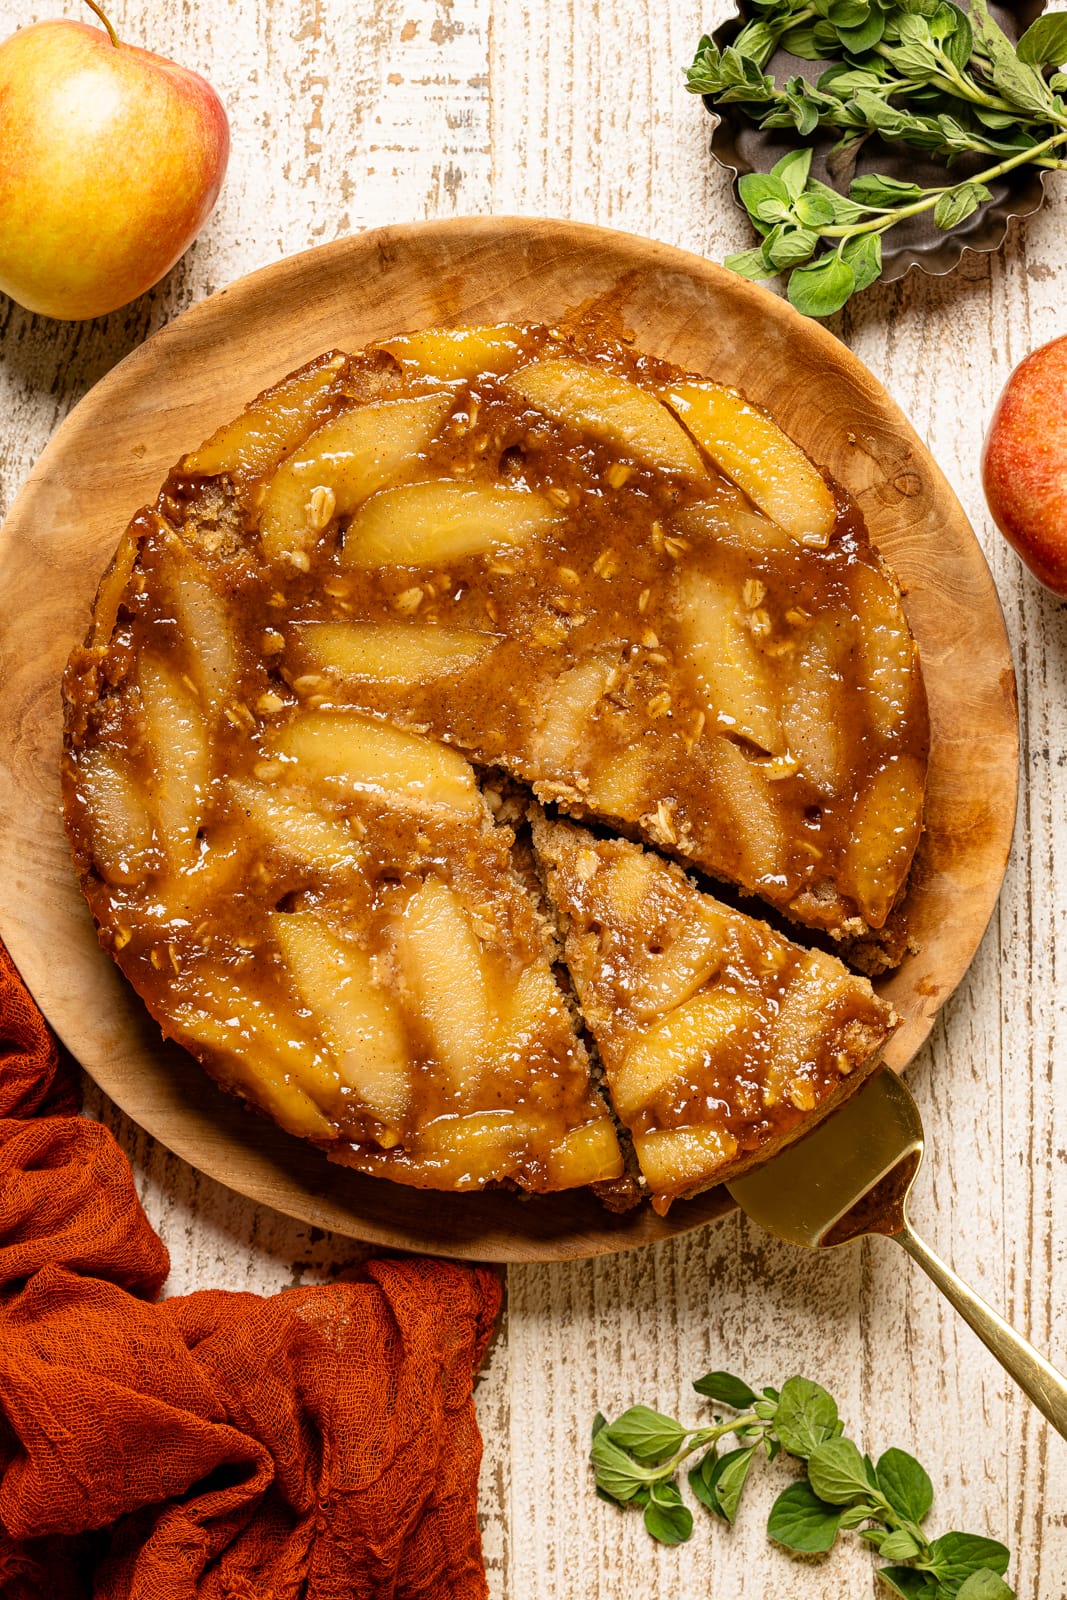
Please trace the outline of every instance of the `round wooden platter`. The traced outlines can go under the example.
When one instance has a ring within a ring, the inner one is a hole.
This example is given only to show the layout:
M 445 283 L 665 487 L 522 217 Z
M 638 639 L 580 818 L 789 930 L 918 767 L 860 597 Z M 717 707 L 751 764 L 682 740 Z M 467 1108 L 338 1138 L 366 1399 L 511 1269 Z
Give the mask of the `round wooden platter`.
M 541 220 L 477 217 L 383 229 L 348 238 L 260 270 L 194 307 L 137 349 L 99 383 L 58 430 L 11 511 L 0 538 L 0 935 L 55 1030 L 100 1086 L 143 1128 L 193 1165 L 248 1197 L 318 1226 L 379 1245 L 499 1261 L 571 1259 L 630 1248 L 694 1228 L 731 1208 L 724 1191 L 712 1191 L 657 1218 L 647 1206 L 619 1219 L 584 1192 L 525 1200 L 507 1193 L 452 1196 L 410 1190 L 348 1172 L 220 1092 L 183 1050 L 161 1044 L 157 1029 L 98 944 L 71 866 L 61 819 L 58 774 L 61 743 L 60 678 L 70 648 L 83 637 L 96 584 L 132 512 L 152 500 L 171 465 L 272 381 L 329 347 L 353 349 L 395 333 L 433 325 L 555 320 L 565 311 L 606 296 L 641 349 L 736 386 L 773 413 L 782 426 L 859 501 L 873 537 L 899 575 L 923 661 L 933 723 L 927 826 L 910 881 L 908 911 L 919 950 L 878 985 L 903 1016 L 887 1057 L 899 1069 L 911 1059 L 973 958 L 999 892 L 1013 830 L 1018 756 L 1014 673 L 1000 605 L 980 548 L 951 489 L 904 417 L 867 370 L 834 337 L 775 297 L 695 255 L 597 227 Z

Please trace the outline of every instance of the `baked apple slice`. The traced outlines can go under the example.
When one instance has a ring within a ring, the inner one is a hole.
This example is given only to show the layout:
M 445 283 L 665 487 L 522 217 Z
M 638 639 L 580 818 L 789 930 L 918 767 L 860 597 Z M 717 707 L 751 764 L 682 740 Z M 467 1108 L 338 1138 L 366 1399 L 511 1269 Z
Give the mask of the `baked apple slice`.
M 264 750 L 280 758 L 280 772 L 290 771 L 297 781 L 316 785 L 337 796 L 373 792 L 419 805 L 438 806 L 469 814 L 479 810 L 481 804 L 472 767 L 462 756 L 437 742 L 355 713 L 318 710 L 299 713 L 289 724 L 264 739 Z
M 547 894 L 560 919 L 567 962 L 586 1022 L 596 1040 L 615 1111 L 628 1131 L 655 1209 L 663 1214 L 673 1201 L 728 1179 L 776 1153 L 854 1090 L 872 1069 L 896 1021 L 892 1008 L 875 995 L 870 985 L 827 954 L 805 951 L 758 922 L 696 890 L 679 868 L 625 840 L 600 839 L 569 822 L 552 822 L 537 810 L 532 818 L 534 849 Z
M 525 546 L 551 530 L 560 521 L 560 510 L 539 494 L 497 484 L 480 484 L 446 479 L 412 484 L 379 493 L 370 499 L 350 524 L 345 537 L 342 558 L 344 564 L 367 567 L 383 566 L 446 567 L 451 563 L 512 546 Z
M 443 381 L 470 382 L 486 374 L 501 375 L 523 360 L 524 330 L 518 325 L 500 324 L 496 325 L 421 330 L 387 340 L 381 346 L 404 364 L 411 364 L 423 375 Z
M 294 630 L 295 637 L 310 666 L 342 681 L 351 680 L 415 686 L 471 667 L 499 642 L 498 634 L 412 622 L 369 622 L 307 623 Z
M 406 1115 L 412 1096 L 409 1047 L 399 1007 L 376 977 L 373 960 L 360 943 L 340 936 L 323 916 L 309 912 L 271 913 L 270 924 L 298 995 L 311 1012 L 336 1062 L 343 1087 L 381 1123 L 378 1138 L 388 1135 Z
M 138 665 L 137 678 L 146 734 L 152 753 L 152 782 L 146 794 L 173 868 L 180 871 L 191 866 L 211 775 L 211 754 L 208 731 L 197 695 L 186 679 L 160 658 L 145 653 Z
M 313 432 L 300 449 L 286 459 L 268 483 L 259 509 L 262 548 L 269 559 L 287 558 L 299 567 L 334 517 L 348 515 L 383 486 L 417 471 L 419 458 L 452 409 L 452 394 L 440 394 L 372 403 L 342 412 Z
M 107 883 L 118 886 L 138 884 L 159 866 L 161 857 L 149 812 L 130 766 L 121 754 L 99 747 L 87 753 L 79 765 L 72 781 L 71 802 L 91 842 L 91 848 L 85 855 Z
M 606 369 L 567 358 L 547 358 L 530 363 L 505 380 L 503 387 L 533 408 L 646 464 L 700 481 L 708 474 L 697 449 L 675 417 L 650 392 Z
M 251 478 L 266 472 L 293 450 L 321 423 L 341 394 L 340 375 L 347 357 L 330 351 L 262 393 L 235 421 L 223 425 L 198 449 L 183 457 L 178 469 L 183 475 L 212 477 L 224 474 Z
M 823 549 L 828 543 L 836 521 L 834 496 L 818 471 L 803 452 L 765 412 L 747 402 L 737 391 L 716 383 L 691 383 L 676 384 L 666 391 L 664 397 L 714 463 L 745 492 L 751 501 L 799 542 Z
M 732 581 L 695 570 L 682 574 L 677 589 L 678 620 L 686 658 L 713 729 L 739 736 L 765 752 L 781 756 L 786 750 L 769 663 L 759 650 L 742 603 L 742 594 Z

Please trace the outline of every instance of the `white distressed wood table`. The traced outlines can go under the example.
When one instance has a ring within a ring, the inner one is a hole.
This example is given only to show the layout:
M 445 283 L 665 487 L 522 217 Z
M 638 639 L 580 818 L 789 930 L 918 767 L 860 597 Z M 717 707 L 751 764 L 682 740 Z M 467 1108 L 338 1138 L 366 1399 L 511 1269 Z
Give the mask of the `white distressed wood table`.
M 699 36 L 729 13 L 727 0 L 200 0 L 112 1 L 113 19 L 122 35 L 207 72 L 226 102 L 234 138 L 229 176 L 218 210 L 194 249 L 155 291 L 112 317 L 81 326 L 34 319 L 0 296 L 0 514 L 65 413 L 127 350 L 194 301 L 254 267 L 344 233 L 386 222 L 483 212 L 572 217 L 645 234 L 718 258 L 751 242 L 725 176 L 708 155 L 709 122 L 682 77 Z M 652 1545 L 635 1515 L 623 1516 L 594 1499 L 585 1460 L 590 1418 L 640 1399 L 695 1421 L 700 1414 L 689 1381 L 710 1366 L 775 1383 L 799 1369 L 833 1389 L 853 1434 L 875 1453 L 893 1444 L 917 1451 L 935 1480 L 935 1523 L 999 1536 L 1013 1547 L 1012 1577 L 1021 1597 L 1067 1597 L 1067 1444 L 1053 1434 L 930 1285 L 884 1240 L 816 1259 L 771 1242 L 737 1215 L 659 1248 L 585 1264 L 513 1268 L 505 1323 L 477 1395 L 486 1448 L 481 1500 L 491 1592 L 503 1600 L 633 1600 L 634 1596 L 854 1597 L 876 1593 L 869 1553 L 852 1539 L 819 1564 L 794 1562 L 765 1539 L 764 1517 L 784 1469 L 762 1473 L 732 1533 L 701 1516 L 691 1543 L 673 1551 Z M 976 962 L 911 1071 L 932 1150 L 912 1206 L 917 1227 L 1060 1366 L 1067 1366 L 1067 689 L 1067 610 L 1032 581 L 992 529 L 978 482 L 980 444 L 1002 382 L 1028 349 L 1067 329 L 1067 179 L 1057 179 L 1042 214 L 1013 229 L 1001 254 L 967 256 L 955 275 L 874 287 L 832 324 L 902 405 L 955 486 L 986 549 L 1006 611 L 1019 674 L 1023 751 L 1020 820 L 1003 896 Z M 89 1086 L 87 1109 L 108 1123 L 131 1159 L 145 1208 L 173 1254 L 169 1293 L 207 1285 L 263 1291 L 328 1278 L 359 1257 L 358 1248 L 247 1204 L 156 1146 Z M 0 0 L 0 38 L 27 21 L 80 12 L 75 0 Z

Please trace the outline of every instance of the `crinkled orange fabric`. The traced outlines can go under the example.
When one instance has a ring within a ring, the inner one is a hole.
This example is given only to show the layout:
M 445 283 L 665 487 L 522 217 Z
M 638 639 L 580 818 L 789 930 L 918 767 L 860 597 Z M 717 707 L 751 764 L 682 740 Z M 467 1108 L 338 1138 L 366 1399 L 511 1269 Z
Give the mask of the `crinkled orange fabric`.
M 46 1026 L 0 945 L 0 1595 L 7 1600 L 469 1600 L 487 1594 L 475 1506 L 480 1447 L 471 1388 L 499 1307 L 501 1286 L 493 1272 L 418 1258 L 370 1261 L 358 1281 L 285 1291 L 269 1298 L 209 1289 L 153 1304 L 168 1271 L 168 1256 L 138 1203 L 129 1165 L 109 1131 L 79 1116 L 74 1074 L 61 1064 Z

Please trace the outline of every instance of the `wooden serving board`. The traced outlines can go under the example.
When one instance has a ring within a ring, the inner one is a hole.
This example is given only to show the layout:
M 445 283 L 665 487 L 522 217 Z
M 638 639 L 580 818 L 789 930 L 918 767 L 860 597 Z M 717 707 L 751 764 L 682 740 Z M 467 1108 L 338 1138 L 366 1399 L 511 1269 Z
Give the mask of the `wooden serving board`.
M 46 448 L 0 533 L 0 934 L 53 1027 L 93 1078 L 135 1121 L 186 1161 L 243 1194 L 317 1226 L 381 1245 L 499 1261 L 556 1260 L 622 1250 L 694 1228 L 731 1207 L 721 1190 L 675 1206 L 665 1220 L 645 1208 L 613 1218 L 586 1192 L 526 1200 L 507 1194 L 458 1196 L 421 1193 L 345 1171 L 220 1092 L 185 1052 L 160 1042 L 158 1030 L 98 944 L 72 869 L 60 815 L 61 673 L 71 647 L 83 637 L 96 584 L 131 514 L 153 498 L 172 464 L 271 382 L 327 348 L 355 349 L 371 340 L 429 325 L 553 320 L 571 308 L 608 295 L 641 349 L 733 385 L 767 408 L 805 450 L 851 492 L 905 588 L 906 608 L 922 654 L 933 728 L 926 828 L 909 883 L 909 917 L 919 950 L 877 986 L 903 1015 L 886 1057 L 899 1070 L 913 1057 L 977 950 L 1001 885 L 1014 824 L 1018 753 L 1014 673 L 1000 605 L 981 550 L 954 494 L 902 414 L 868 371 L 833 336 L 773 295 L 692 254 L 590 225 L 503 218 L 474 218 L 382 229 L 338 241 L 254 273 L 189 310 L 122 361 L 77 407 Z

